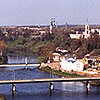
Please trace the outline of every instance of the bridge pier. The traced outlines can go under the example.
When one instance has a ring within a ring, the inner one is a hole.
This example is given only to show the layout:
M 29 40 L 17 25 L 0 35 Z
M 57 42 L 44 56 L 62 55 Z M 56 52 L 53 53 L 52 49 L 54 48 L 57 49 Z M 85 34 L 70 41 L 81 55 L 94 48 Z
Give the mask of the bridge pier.
M 12 84 L 12 93 L 13 95 L 16 94 L 16 85 L 14 84 Z
M 50 82 L 49 86 L 49 90 L 50 96 L 51 96 L 54 89 L 54 86 L 52 82 Z
M 87 94 L 89 94 L 90 88 L 90 84 L 88 80 L 86 83 L 86 90 Z
M 25 68 L 27 71 L 28 67 L 27 69 L 28 60 L 26 56 L 25 60 L 25 64 L 26 64 Z

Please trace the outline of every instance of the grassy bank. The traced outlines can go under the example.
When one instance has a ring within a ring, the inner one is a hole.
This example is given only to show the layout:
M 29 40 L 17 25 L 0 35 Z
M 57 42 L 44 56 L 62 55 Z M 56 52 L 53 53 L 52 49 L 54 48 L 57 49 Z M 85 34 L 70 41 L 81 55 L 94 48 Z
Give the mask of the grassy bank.
M 54 75 L 57 75 L 61 77 L 68 77 L 72 78 L 79 77 L 84 77 L 75 73 L 62 72 L 61 70 L 57 70 L 51 69 L 51 68 L 47 66 L 48 67 L 44 67 L 39 70 L 50 73 Z
M 40 69 L 41 71 L 51 73 L 51 74 L 56 75 L 60 77 L 74 78 L 82 77 L 86 77 L 87 76 L 82 76 L 75 73 L 62 72 L 61 70 L 56 70 L 52 69 L 49 67 L 44 67 Z M 90 84 L 92 86 L 96 86 L 96 87 L 100 86 L 100 81 L 91 81 Z M 86 84 L 86 82 L 82 82 L 85 84 Z

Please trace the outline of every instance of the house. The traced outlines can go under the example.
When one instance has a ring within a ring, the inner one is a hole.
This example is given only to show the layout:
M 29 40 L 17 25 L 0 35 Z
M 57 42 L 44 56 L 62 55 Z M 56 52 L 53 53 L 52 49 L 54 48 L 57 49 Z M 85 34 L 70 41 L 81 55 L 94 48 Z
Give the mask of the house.
M 53 61 L 55 62 L 59 62 L 60 60 L 61 55 L 58 53 L 54 53 L 52 54 L 53 56 Z
M 67 50 L 65 50 L 62 48 L 57 47 L 55 52 L 52 54 L 53 58 L 53 61 L 56 62 L 56 61 L 59 62 L 62 60 L 60 59 L 64 59 L 68 56 L 66 55 L 69 55 Z
M 79 38 L 83 35 L 81 34 L 70 34 L 71 39 L 81 39 Z
M 91 65 L 91 67 L 97 66 L 95 67 L 100 67 L 100 49 L 94 49 L 93 51 L 86 55 L 85 56 L 84 58 L 89 62 L 87 63 Z
M 67 71 L 83 71 L 84 67 L 84 64 L 80 61 L 73 58 L 68 58 L 70 59 L 62 59 L 62 61 L 60 63 L 61 69 Z

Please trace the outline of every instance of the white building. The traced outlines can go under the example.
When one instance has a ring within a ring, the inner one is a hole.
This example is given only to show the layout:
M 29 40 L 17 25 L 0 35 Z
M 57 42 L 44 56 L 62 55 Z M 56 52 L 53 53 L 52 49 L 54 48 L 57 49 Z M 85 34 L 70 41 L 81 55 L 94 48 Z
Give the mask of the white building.
M 84 38 L 86 38 L 90 37 L 90 29 L 88 24 L 86 24 L 85 27 L 85 31 L 83 33 Z
M 70 34 L 70 37 L 73 39 L 78 39 L 83 35 L 81 34 Z
M 61 55 L 58 53 L 53 53 L 53 61 L 57 62 L 61 61 L 60 60 Z
M 60 65 L 63 70 L 70 71 L 83 71 L 84 67 L 84 64 L 78 60 L 72 59 L 74 58 L 70 58 L 68 59 L 62 59 L 62 62 L 61 60 Z
M 85 27 L 85 34 L 90 34 L 90 28 L 88 24 L 86 24 Z
M 94 33 L 95 33 L 96 30 L 99 34 L 100 36 L 100 29 L 91 29 L 91 32 Z
M 76 34 L 70 34 L 70 37 L 73 39 L 79 39 L 81 37 L 88 38 L 90 36 L 90 32 L 91 32 L 88 24 L 86 24 L 85 27 L 85 32 L 84 30 L 83 34 L 79 34 L 78 30 L 77 32 L 76 30 Z

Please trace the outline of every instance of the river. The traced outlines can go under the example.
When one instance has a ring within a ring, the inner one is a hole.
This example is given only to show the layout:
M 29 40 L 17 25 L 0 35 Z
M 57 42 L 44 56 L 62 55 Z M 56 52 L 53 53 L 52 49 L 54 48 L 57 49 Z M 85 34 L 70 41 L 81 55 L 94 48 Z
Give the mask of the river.
M 54 90 L 52 94 L 52 96 L 50 96 L 49 89 L 49 83 L 39 83 L 21 84 L 17 84 L 16 87 L 17 91 L 15 95 L 13 96 L 11 91 L 12 87 L 12 85 L 0 85 L 0 94 L 4 95 L 6 99 L 4 100 L 100 100 L 100 88 L 95 87 L 91 87 L 89 94 L 86 93 L 86 89 L 84 84 L 80 82 L 71 82 L 65 83 L 67 82 L 57 83 L 58 82 L 54 83 Z M 15 68 L 17 67 L 11 68 L 6 68 L 8 67 L 2 68 L 0 68 L 0 80 L 6 80 L 21 79 L 25 79 L 42 78 L 49 78 L 50 76 L 51 75 L 45 72 L 43 72 L 39 71 L 35 66 L 33 67 L 29 67 L 29 69 L 27 70 L 23 68 L 25 67 Z M 25 57 L 18 57 L 14 56 L 16 57 L 8 57 L 8 63 L 24 63 L 25 61 L 24 62 Z M 34 57 L 29 57 L 28 60 L 28 62 L 32 63 L 33 62 L 37 63 L 37 59 Z M 52 77 L 56 77 L 58 76 L 54 76 Z

